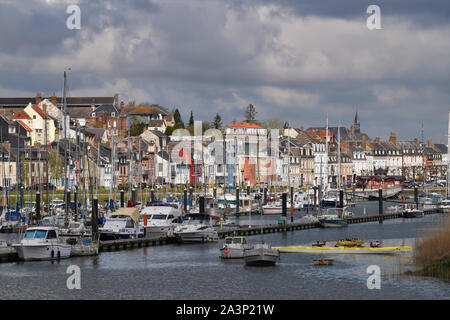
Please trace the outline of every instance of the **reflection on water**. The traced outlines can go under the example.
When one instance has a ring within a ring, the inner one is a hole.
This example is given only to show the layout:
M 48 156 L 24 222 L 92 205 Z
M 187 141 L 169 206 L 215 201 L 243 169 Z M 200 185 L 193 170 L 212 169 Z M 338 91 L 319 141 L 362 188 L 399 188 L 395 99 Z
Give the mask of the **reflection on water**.
M 0 299 L 211 299 L 403 299 L 450 299 L 450 283 L 434 279 L 398 276 L 413 263 L 410 255 L 393 256 L 352 255 L 333 255 L 334 266 L 313 266 L 314 258 L 327 258 L 327 255 L 283 254 L 277 266 L 265 268 L 245 267 L 242 260 L 222 261 L 219 257 L 220 243 L 183 245 L 175 244 L 113 252 L 105 252 L 96 257 L 79 257 L 53 262 L 0 263 Z M 402 239 L 407 243 L 424 229 L 435 228 L 436 216 L 427 216 L 420 219 L 399 219 L 386 221 L 382 224 L 376 223 L 354 224 L 342 229 L 313 229 L 264 235 L 264 240 L 275 246 L 310 244 L 318 240 L 334 240 L 354 237 L 379 240 Z M 366 283 L 368 276 L 366 268 L 371 265 L 377 265 L 382 269 L 381 290 L 368 290 Z M 81 268 L 81 290 L 70 290 L 66 288 L 67 267 L 74 264 Z M 260 235 L 249 237 L 250 242 L 260 242 Z

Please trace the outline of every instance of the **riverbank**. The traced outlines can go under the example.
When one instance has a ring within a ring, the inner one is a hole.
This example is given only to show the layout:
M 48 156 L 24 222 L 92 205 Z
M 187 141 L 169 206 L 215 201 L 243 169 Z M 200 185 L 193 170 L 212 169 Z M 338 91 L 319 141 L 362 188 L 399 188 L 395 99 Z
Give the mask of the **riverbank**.
M 439 224 L 435 226 L 435 230 L 440 230 L 437 232 L 428 232 L 418 243 L 415 252 L 415 263 L 420 269 L 410 273 L 412 274 L 422 276 L 427 276 L 450 280 L 450 216 L 446 216 Z

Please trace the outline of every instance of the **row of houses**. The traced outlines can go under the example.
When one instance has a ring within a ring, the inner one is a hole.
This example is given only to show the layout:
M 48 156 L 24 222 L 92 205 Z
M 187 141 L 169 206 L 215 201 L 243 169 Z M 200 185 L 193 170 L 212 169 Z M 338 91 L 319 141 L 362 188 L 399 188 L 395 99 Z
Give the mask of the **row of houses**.
M 326 185 L 333 186 L 355 184 L 358 177 L 371 177 L 382 171 L 387 175 L 404 179 L 418 179 L 425 167 L 426 178 L 445 176 L 447 166 L 447 145 L 436 144 L 431 140 L 422 143 L 416 139 L 409 141 L 397 140 L 396 133 L 391 133 L 388 140 L 373 139 L 361 131 L 357 112 L 353 124 L 349 127 L 329 127 L 293 128 L 287 122 L 283 128 L 275 129 L 267 128 L 254 121 L 235 122 L 221 130 L 211 130 L 192 136 L 187 130 L 179 129 L 170 136 L 165 136 L 166 127 L 175 125 L 173 115 L 164 108 L 157 105 L 141 106 L 125 106 L 123 102 L 119 103 L 118 95 L 111 97 L 89 97 L 68 99 L 65 103 L 54 95 L 44 99 L 39 93 L 32 99 L 0 98 L 1 183 L 2 187 L 15 184 L 20 180 L 24 185 L 42 182 L 47 171 L 51 171 L 50 181 L 60 188 L 67 183 L 72 187 L 90 184 L 105 188 L 169 183 L 174 185 L 185 184 L 260 185 L 264 183 L 275 185 L 311 186 Z M 144 132 L 137 136 L 129 136 L 130 125 L 136 122 L 144 124 Z M 53 158 L 67 160 L 68 172 L 68 181 L 55 166 L 63 166 Z M 25 169 L 31 173 L 23 180 Z

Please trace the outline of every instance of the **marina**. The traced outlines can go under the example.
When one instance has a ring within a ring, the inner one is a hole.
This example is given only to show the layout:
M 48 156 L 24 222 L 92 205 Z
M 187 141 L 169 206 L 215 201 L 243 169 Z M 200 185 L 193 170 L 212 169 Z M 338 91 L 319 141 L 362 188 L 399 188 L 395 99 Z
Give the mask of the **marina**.
M 144 300 L 141 309 L 152 315 L 211 318 L 216 315 L 290 317 L 306 310 L 319 310 L 320 316 L 335 316 L 343 308 L 322 308 L 330 300 L 369 300 L 450 300 L 450 133 L 448 36 L 450 3 L 403 5 L 351 3 L 258 0 L 252 1 L 167 1 L 161 0 L 99 1 L 33 0 L 31 6 L 25 1 L 0 0 L 3 45 L 0 51 L 0 300 L 94 300 L 94 309 L 104 318 L 130 300 Z M 314 300 L 317 307 L 298 304 L 298 300 Z M 137 304 L 122 309 L 129 313 Z M 64 309 L 87 311 L 85 307 Z M 108 300 L 114 308 L 104 308 Z
M 110 291 L 116 292 L 123 299 L 184 299 L 191 296 L 201 299 L 314 299 L 342 299 L 343 293 L 347 299 L 419 299 L 448 299 L 449 283 L 427 278 L 406 276 L 403 271 L 413 268 L 411 254 L 393 255 L 358 255 L 350 254 L 333 255 L 333 265 L 323 269 L 313 265 L 313 259 L 330 258 L 328 254 L 282 254 L 276 266 L 265 268 L 246 268 L 242 259 L 220 259 L 221 240 L 217 243 L 191 244 L 167 243 L 157 246 L 157 240 L 151 240 L 148 247 L 134 246 L 125 250 L 102 251 L 97 257 L 76 257 L 57 261 L 27 262 L 12 262 L 0 264 L 0 275 L 3 285 L 0 289 L 0 295 L 6 299 L 23 298 L 104 299 Z M 385 245 L 402 244 L 414 245 L 416 237 L 429 228 L 434 228 L 442 215 L 428 215 L 421 219 L 390 219 L 381 224 L 375 222 L 352 224 L 343 229 L 325 229 L 315 228 L 292 232 L 264 234 L 264 240 L 274 246 L 288 246 L 313 243 L 319 240 L 352 238 L 381 240 Z M 81 290 L 73 291 L 65 289 L 67 267 L 74 263 L 82 268 Z M 368 290 L 366 286 L 367 275 L 366 270 L 368 265 L 379 265 L 382 271 L 382 291 Z M 260 242 L 260 235 L 247 236 L 249 245 Z M 285 289 L 272 292 L 275 285 Z M 12 237 L 10 233 L 1 237 Z M 236 292 L 236 287 L 242 288 Z

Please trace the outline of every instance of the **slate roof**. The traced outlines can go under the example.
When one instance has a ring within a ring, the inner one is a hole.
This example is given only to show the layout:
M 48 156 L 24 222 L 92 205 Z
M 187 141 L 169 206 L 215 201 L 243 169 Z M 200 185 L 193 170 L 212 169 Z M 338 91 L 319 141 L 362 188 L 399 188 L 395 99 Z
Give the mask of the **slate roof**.
M 136 115 L 147 115 L 162 114 L 163 116 L 167 116 L 168 112 L 162 107 L 158 105 L 151 105 L 149 106 L 141 106 L 125 107 L 124 111 L 127 116 Z
M 119 111 L 114 105 L 110 104 L 103 104 L 98 107 L 93 111 L 89 112 L 91 117 L 94 112 L 96 115 L 100 113 L 105 113 L 109 116 L 107 117 L 120 117 L 120 113 Z M 112 116 L 112 113 L 114 113 L 114 116 Z
M 162 127 L 165 123 L 165 121 L 163 120 L 150 120 L 148 126 L 151 127 Z
M 68 114 L 69 114 L 70 118 L 83 119 L 90 117 L 91 111 L 92 113 L 92 108 L 90 107 L 74 107 L 72 108 L 68 108 L 66 109 Z

